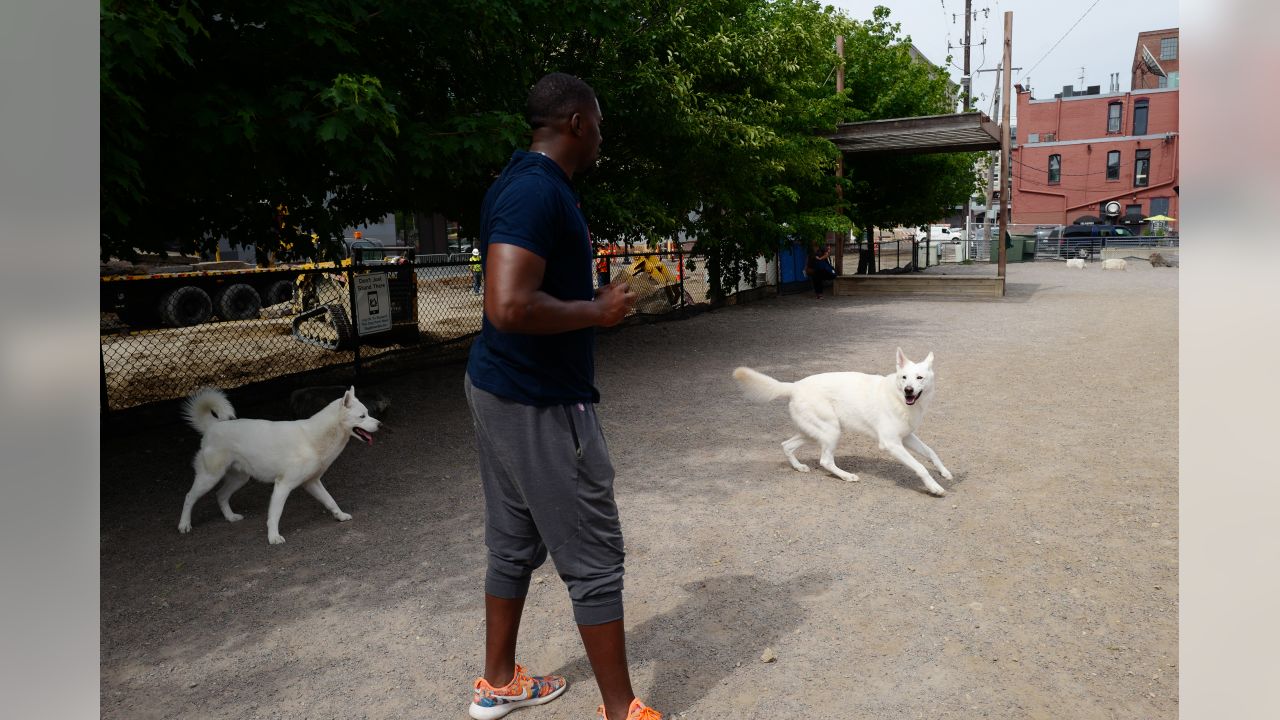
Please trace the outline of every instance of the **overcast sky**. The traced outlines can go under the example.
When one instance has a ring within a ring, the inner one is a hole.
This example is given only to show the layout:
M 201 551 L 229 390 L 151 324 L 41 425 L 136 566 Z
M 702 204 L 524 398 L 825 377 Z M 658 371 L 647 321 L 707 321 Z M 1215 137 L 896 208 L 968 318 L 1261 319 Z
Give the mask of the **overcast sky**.
M 1025 82 L 1028 72 L 1035 98 L 1050 98 L 1066 84 L 1078 86 L 1083 65 L 1085 85 L 1098 85 L 1107 93 L 1111 73 L 1120 73 L 1120 91 L 1130 90 L 1132 60 L 1138 32 L 1179 26 L 1178 0 L 1095 0 L 1045 0 L 973 0 L 973 10 L 979 14 L 972 25 L 972 69 L 993 69 L 1000 63 L 1003 50 L 1003 12 L 1013 11 L 1012 67 L 1023 69 L 1014 71 L 1013 83 Z M 858 20 L 869 19 L 876 4 L 891 8 L 890 20 L 901 23 L 901 30 L 934 64 L 943 65 L 948 54 L 948 40 L 953 47 L 951 75 L 958 85 L 963 72 L 964 0 L 823 0 Z M 997 73 L 988 72 L 973 75 L 977 109 L 988 113 Z M 977 44 L 986 38 L 985 50 Z

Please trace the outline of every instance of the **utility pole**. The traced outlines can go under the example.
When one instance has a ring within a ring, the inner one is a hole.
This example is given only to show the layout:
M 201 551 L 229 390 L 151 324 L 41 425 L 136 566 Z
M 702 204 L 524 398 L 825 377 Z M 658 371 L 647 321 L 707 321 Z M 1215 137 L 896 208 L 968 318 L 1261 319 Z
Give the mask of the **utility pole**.
M 972 0 L 966 0 L 965 5 L 964 57 L 962 84 L 964 99 L 964 111 L 972 110 L 971 93 L 972 82 L 971 77 L 971 54 L 970 50 L 971 38 Z
M 997 155 L 993 152 L 988 152 L 988 168 L 985 192 L 984 216 L 981 226 L 981 243 L 987 243 L 990 237 L 989 226 L 989 212 L 992 206 L 993 190 L 995 179 Z M 993 95 L 993 116 L 999 117 L 1001 113 L 1001 101 L 1000 88 L 1003 65 L 995 69 L 997 73 Z M 983 246 L 975 244 L 975 255 L 977 255 L 976 249 Z
M 989 214 L 992 204 L 996 170 L 999 157 L 996 151 L 989 151 L 987 179 L 985 187 L 985 209 L 981 227 L 981 239 L 984 243 L 990 241 L 989 222 Z M 989 72 L 996 73 L 994 84 L 991 117 L 1000 118 L 1002 111 L 1002 102 L 1001 87 L 1005 64 L 1000 64 L 996 68 L 988 70 L 979 70 L 978 73 Z M 1021 67 L 1013 67 L 1014 72 L 1023 68 Z
M 1000 181 L 1001 185 L 999 216 L 999 237 L 997 244 L 999 253 L 998 276 L 1002 278 L 1006 277 L 1006 268 L 1007 254 L 1005 244 L 1005 237 L 1008 231 L 1008 211 L 1010 190 L 1011 112 L 1011 84 L 1012 28 L 1013 24 L 1012 11 L 1005 11 L 1004 16 L 1003 71 L 1002 76 L 1003 80 L 1001 118 L 1002 144 Z
M 842 96 L 845 87 L 844 64 L 844 35 L 836 37 L 836 50 L 838 58 L 836 77 L 836 91 L 838 96 Z M 836 243 L 836 258 L 835 267 L 837 276 L 843 275 L 843 256 L 846 237 L 840 237 Z M 838 201 L 843 201 L 843 189 L 839 182 L 843 175 L 843 151 L 838 154 L 836 170 L 837 183 L 836 192 Z M 844 213 L 843 209 L 839 209 L 840 214 Z M 833 294 L 835 289 L 833 285 Z
M 970 47 L 971 37 L 972 0 L 966 0 L 965 5 L 964 63 L 962 80 L 963 108 L 965 112 L 972 110 L 972 96 L 971 57 Z M 968 192 L 966 196 L 964 207 L 964 220 L 965 231 L 968 235 L 972 226 L 971 216 L 972 210 L 972 192 Z

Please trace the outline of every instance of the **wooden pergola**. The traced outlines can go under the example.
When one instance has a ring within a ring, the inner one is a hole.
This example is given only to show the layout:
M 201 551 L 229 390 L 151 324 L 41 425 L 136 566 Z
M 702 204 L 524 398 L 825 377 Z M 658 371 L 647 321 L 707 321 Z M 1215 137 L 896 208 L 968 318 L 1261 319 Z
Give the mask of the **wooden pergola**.
M 952 114 L 843 123 L 837 126 L 836 132 L 825 137 L 841 150 L 841 161 L 837 167 L 837 175 L 843 175 L 844 156 L 867 154 L 900 155 L 982 151 L 1000 151 L 1001 184 L 1006 184 L 1009 177 L 1011 78 L 1012 11 L 1004 13 L 1004 55 L 1002 69 L 1003 99 L 1000 124 L 978 110 Z M 998 252 L 997 282 L 991 290 L 1003 297 L 1006 263 L 1005 242 L 997 242 Z M 999 238 L 1007 234 L 1007 192 L 1001 192 L 999 206 Z M 837 77 L 837 93 L 843 90 L 843 65 Z M 837 39 L 837 52 L 843 59 L 843 36 Z M 837 246 L 838 263 L 842 265 L 843 242 Z M 864 280 L 875 276 L 858 276 L 869 284 L 880 285 L 880 281 Z M 901 287 L 904 281 L 881 279 Z M 847 275 L 837 279 L 853 279 Z
M 965 113 L 880 120 L 840 124 L 834 134 L 827 136 L 845 155 L 879 153 L 899 155 L 1001 150 L 999 126 L 982 112 L 973 111 Z

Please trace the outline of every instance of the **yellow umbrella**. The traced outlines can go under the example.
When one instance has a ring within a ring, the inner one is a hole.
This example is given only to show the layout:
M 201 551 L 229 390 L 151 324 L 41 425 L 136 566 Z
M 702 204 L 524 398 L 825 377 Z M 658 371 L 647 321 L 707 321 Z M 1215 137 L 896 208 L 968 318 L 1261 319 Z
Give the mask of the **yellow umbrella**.
M 1176 221 L 1176 219 L 1162 214 L 1144 218 L 1143 222 L 1171 222 Z

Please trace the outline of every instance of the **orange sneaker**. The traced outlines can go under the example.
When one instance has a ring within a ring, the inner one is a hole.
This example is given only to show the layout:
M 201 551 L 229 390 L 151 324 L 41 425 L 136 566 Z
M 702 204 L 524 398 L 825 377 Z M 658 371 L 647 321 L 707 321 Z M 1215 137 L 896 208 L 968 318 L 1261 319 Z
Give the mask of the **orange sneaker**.
M 469 709 L 470 717 L 476 720 L 493 720 L 500 718 L 521 707 L 544 704 L 553 700 L 565 691 L 568 683 L 564 677 L 555 675 L 543 676 L 531 676 L 521 665 L 516 664 L 514 678 L 505 686 L 496 689 L 482 677 L 475 680 L 473 699 Z
M 630 704 L 625 720 L 661 720 L 662 716 L 657 710 L 647 706 L 636 697 Z M 597 710 L 598 717 L 597 720 L 608 720 L 605 711 L 604 706 L 600 705 Z

